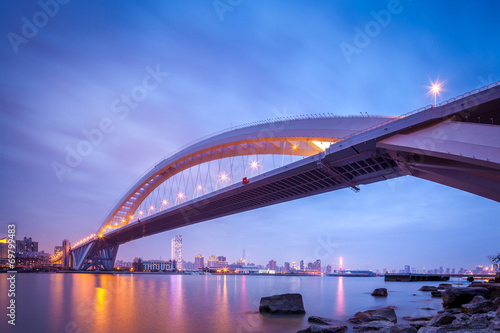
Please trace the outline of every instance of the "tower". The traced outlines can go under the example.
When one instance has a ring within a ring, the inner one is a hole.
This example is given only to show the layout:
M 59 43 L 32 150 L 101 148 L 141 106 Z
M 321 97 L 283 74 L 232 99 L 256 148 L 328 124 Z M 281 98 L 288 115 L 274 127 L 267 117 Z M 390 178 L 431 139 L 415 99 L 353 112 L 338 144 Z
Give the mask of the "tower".
M 175 266 L 177 270 L 183 270 L 182 255 L 182 236 L 180 235 L 176 235 L 171 241 L 171 259 L 174 263 L 175 260 Z

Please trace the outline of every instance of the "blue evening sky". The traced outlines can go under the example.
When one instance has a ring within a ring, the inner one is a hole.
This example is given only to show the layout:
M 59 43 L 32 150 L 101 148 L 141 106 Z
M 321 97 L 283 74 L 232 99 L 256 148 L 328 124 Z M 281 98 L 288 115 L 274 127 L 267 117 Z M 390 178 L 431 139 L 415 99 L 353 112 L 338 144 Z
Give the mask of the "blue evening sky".
M 500 5 L 495 1 L 226 1 L 69 1 L 65 0 L 17 1 L 0 1 L 0 138 L 1 160 L 0 237 L 7 235 L 7 223 L 16 222 L 18 239 L 28 235 L 39 241 L 40 248 L 50 252 L 66 238 L 73 242 L 97 230 L 108 210 L 133 182 L 164 156 L 194 139 L 231 126 L 281 115 L 295 115 L 313 113 L 399 115 L 433 102 L 433 97 L 426 94 L 431 80 L 446 81 L 440 101 L 499 80 L 500 50 L 498 20 Z M 121 245 L 117 259 L 170 257 L 170 239 L 177 234 L 183 235 L 185 260 L 194 261 L 195 253 L 225 255 L 231 263 L 238 260 L 244 247 L 252 262 L 265 264 L 272 258 L 279 263 L 322 258 L 323 265 L 337 264 L 341 255 L 347 268 L 399 269 L 405 266 L 466 268 L 488 263 L 486 256 L 500 250 L 499 203 L 424 180 L 407 177 L 363 187 L 358 194 L 346 189 L 247 212 L 171 231 Z M 113 122 L 100 143 L 58 179 L 53 168 L 54 162 L 64 164 L 67 148 L 76 149 L 85 132 L 99 127 L 107 118 Z M 160 71 L 159 82 L 128 114 L 116 113 L 115 101 L 138 86 L 151 69 Z M 367 37 L 358 33 L 368 29 Z M 41 3 L 50 14 L 44 14 Z

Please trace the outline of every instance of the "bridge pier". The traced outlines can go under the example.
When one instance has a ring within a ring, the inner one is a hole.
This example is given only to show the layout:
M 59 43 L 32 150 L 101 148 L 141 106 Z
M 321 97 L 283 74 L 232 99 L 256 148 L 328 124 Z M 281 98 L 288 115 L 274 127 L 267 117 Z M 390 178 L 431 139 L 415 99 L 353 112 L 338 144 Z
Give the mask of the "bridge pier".
M 114 243 L 108 243 L 99 239 L 82 246 L 72 251 L 74 267 L 74 269 L 81 270 L 92 270 L 109 271 L 113 270 L 114 265 L 119 245 Z

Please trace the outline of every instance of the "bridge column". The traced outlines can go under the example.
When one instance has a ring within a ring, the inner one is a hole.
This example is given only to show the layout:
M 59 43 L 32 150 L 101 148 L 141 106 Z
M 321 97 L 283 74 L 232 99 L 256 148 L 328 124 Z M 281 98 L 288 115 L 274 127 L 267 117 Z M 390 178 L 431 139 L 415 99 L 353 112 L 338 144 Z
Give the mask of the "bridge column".
M 500 202 L 500 125 L 452 121 L 448 120 L 423 129 L 405 134 L 398 134 L 378 142 L 376 147 L 385 149 L 405 174 L 418 177 L 463 190 Z
M 109 271 L 113 270 L 114 265 L 118 249 L 118 244 L 107 243 L 101 240 L 96 240 L 78 248 L 73 251 L 75 265 L 73 266 L 78 270 L 96 270 Z

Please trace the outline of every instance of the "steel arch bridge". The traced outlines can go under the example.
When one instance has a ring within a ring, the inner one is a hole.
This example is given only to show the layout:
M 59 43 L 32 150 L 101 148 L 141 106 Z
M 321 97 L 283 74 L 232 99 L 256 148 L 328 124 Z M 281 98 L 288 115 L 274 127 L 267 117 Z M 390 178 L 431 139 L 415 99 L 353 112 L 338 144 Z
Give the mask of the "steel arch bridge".
M 97 232 L 75 244 L 71 249 L 72 267 L 81 270 L 112 270 L 119 245 L 138 238 L 219 217 L 320 193 L 348 187 L 357 191 L 358 186 L 405 175 L 411 175 L 456 187 L 500 202 L 500 87 L 500 83 L 447 101 L 436 107 L 429 106 L 399 117 L 363 116 L 341 117 L 328 114 L 281 118 L 245 125 L 220 132 L 192 143 L 162 160 L 136 182 L 120 199 L 107 215 Z M 184 192 L 178 192 L 174 205 L 167 205 L 165 199 L 158 210 L 153 209 L 153 214 L 143 214 L 140 208 L 165 183 L 193 167 L 212 163 L 226 159 L 253 156 L 291 156 L 300 159 L 287 165 L 283 165 L 253 177 L 246 177 L 246 169 L 239 175 L 231 174 L 231 179 L 222 173 L 211 192 L 199 191 L 194 187 L 192 200 Z M 492 121 L 481 123 L 481 117 Z M 442 133 L 436 138 L 435 132 Z

